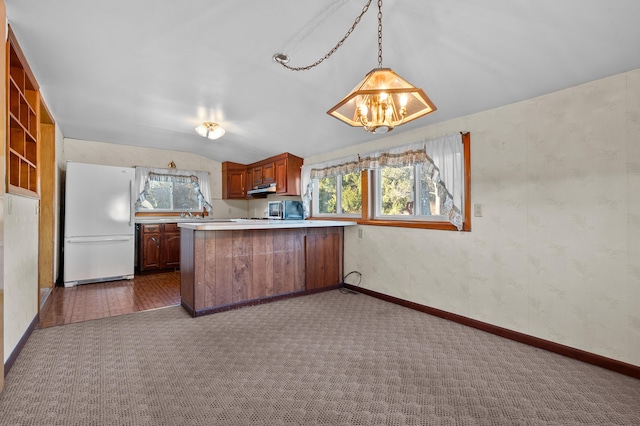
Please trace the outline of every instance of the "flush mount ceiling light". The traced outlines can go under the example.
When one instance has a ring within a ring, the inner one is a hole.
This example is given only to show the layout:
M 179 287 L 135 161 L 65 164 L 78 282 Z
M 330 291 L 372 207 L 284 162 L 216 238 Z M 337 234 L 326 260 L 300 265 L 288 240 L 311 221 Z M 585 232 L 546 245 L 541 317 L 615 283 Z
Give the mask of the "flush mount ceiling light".
M 213 140 L 218 139 L 224 135 L 225 131 L 219 124 L 212 122 L 205 122 L 195 128 L 195 130 L 200 136 L 208 138 Z
M 414 86 L 390 69 L 382 67 L 382 0 L 378 0 L 378 68 L 372 70 L 365 77 L 347 96 L 326 113 L 352 126 L 362 127 L 367 131 L 373 133 L 387 133 L 397 126 L 406 123 L 435 111 L 436 107 L 423 90 Z M 340 41 L 330 52 L 313 64 L 305 67 L 292 67 L 288 65 L 289 58 L 286 54 L 278 53 L 273 56 L 274 61 L 291 70 L 297 71 L 310 69 L 318 65 L 333 54 L 340 47 L 353 31 L 370 6 L 372 0 L 369 0 L 351 27 Z

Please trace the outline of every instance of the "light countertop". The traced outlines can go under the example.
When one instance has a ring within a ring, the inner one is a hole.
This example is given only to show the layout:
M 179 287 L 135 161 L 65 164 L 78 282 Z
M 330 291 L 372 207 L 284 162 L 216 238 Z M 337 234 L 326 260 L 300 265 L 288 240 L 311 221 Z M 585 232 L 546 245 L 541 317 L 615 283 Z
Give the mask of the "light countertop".
M 263 229 L 307 228 L 312 227 L 321 227 L 352 226 L 358 223 L 349 221 L 309 220 L 265 220 L 243 219 L 228 219 L 220 221 L 193 220 L 186 222 L 180 222 L 178 226 L 182 228 L 197 230 L 210 230 L 214 231 L 219 230 L 240 230 Z
M 134 218 L 135 223 L 145 224 L 164 223 L 182 223 L 187 222 L 191 223 L 196 222 L 200 223 L 217 222 L 223 221 L 224 222 L 228 222 L 236 219 L 216 219 L 208 217 L 204 218 L 186 217 L 172 216 L 139 216 Z

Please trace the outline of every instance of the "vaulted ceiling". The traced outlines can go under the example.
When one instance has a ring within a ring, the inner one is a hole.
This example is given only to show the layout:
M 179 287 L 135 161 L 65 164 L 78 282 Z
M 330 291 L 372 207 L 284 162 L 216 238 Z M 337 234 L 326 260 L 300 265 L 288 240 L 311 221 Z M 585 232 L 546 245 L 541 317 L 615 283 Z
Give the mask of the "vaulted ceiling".
M 350 127 L 325 113 L 342 98 L 377 64 L 377 8 L 375 0 L 352 35 L 332 57 L 310 71 L 288 71 L 271 59 L 276 52 L 289 54 L 292 66 L 309 65 L 324 55 L 343 37 L 367 0 L 274 0 L 270 1 L 206 0 L 159 1 L 145 0 L 114 0 L 98 2 L 82 0 L 5 0 L 9 22 L 39 83 L 44 98 L 65 137 L 197 153 L 216 160 L 248 163 L 284 152 L 309 157 L 381 137 Z M 385 0 L 383 6 L 383 64 L 424 90 L 439 109 L 434 113 L 395 129 L 396 133 L 511 103 L 640 67 L 640 0 L 446 0 Z M 207 120 L 219 122 L 228 133 L 214 142 L 196 135 L 193 128 Z

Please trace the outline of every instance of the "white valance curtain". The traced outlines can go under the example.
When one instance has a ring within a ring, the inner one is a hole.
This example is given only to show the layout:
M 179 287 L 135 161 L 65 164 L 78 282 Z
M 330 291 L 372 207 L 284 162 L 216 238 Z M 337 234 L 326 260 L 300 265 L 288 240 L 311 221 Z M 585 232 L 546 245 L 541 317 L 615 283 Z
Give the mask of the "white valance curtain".
M 321 178 L 369 169 L 375 169 L 385 166 L 411 165 L 420 163 L 428 173 L 441 194 L 445 197 L 445 214 L 449 217 L 449 221 L 461 231 L 462 228 L 464 190 L 464 163 L 462 137 L 461 133 L 457 133 L 436 138 L 426 139 L 413 143 L 394 147 L 386 148 L 360 155 L 356 155 L 314 164 L 302 166 L 302 189 L 305 212 L 308 217 L 313 188 L 312 179 Z
M 386 166 L 405 166 L 430 161 L 429 156 L 426 154 L 424 141 L 395 147 L 393 147 L 371 152 L 360 156 L 360 165 L 361 169 L 377 169 Z
M 424 140 L 425 146 L 425 150 L 431 159 L 433 166 L 430 171 L 432 182 L 446 190 L 445 209 L 449 217 L 450 222 L 456 226 L 458 230 L 462 230 L 463 220 L 463 201 L 465 197 L 464 191 L 465 187 L 464 150 L 461 133 L 458 133 L 437 138 Z
M 303 203 L 305 218 L 310 217 L 310 210 L 313 188 L 312 180 L 338 175 L 341 175 L 360 171 L 359 158 L 358 154 L 346 157 L 327 161 L 310 165 L 303 165 L 301 175 L 301 192 L 303 195 Z
M 136 208 L 145 198 L 145 193 L 149 186 L 148 181 L 169 181 L 187 183 L 193 182 L 195 190 L 198 192 L 198 196 L 204 208 L 210 213 L 212 212 L 212 207 L 210 203 L 210 188 L 209 173 L 206 171 L 197 171 L 173 169 L 142 167 L 139 166 L 135 168 L 135 187 L 139 195 L 136 204 Z

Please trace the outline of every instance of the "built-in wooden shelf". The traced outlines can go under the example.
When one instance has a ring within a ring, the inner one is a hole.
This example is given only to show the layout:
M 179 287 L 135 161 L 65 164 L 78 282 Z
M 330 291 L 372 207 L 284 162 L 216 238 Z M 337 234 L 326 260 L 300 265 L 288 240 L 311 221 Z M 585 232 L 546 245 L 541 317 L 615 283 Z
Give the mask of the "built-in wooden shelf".
M 7 158 L 7 192 L 34 197 L 39 197 L 39 145 L 40 101 L 39 88 L 14 35 L 13 31 L 9 27 L 9 36 L 7 40 L 8 59 L 7 64 Z

